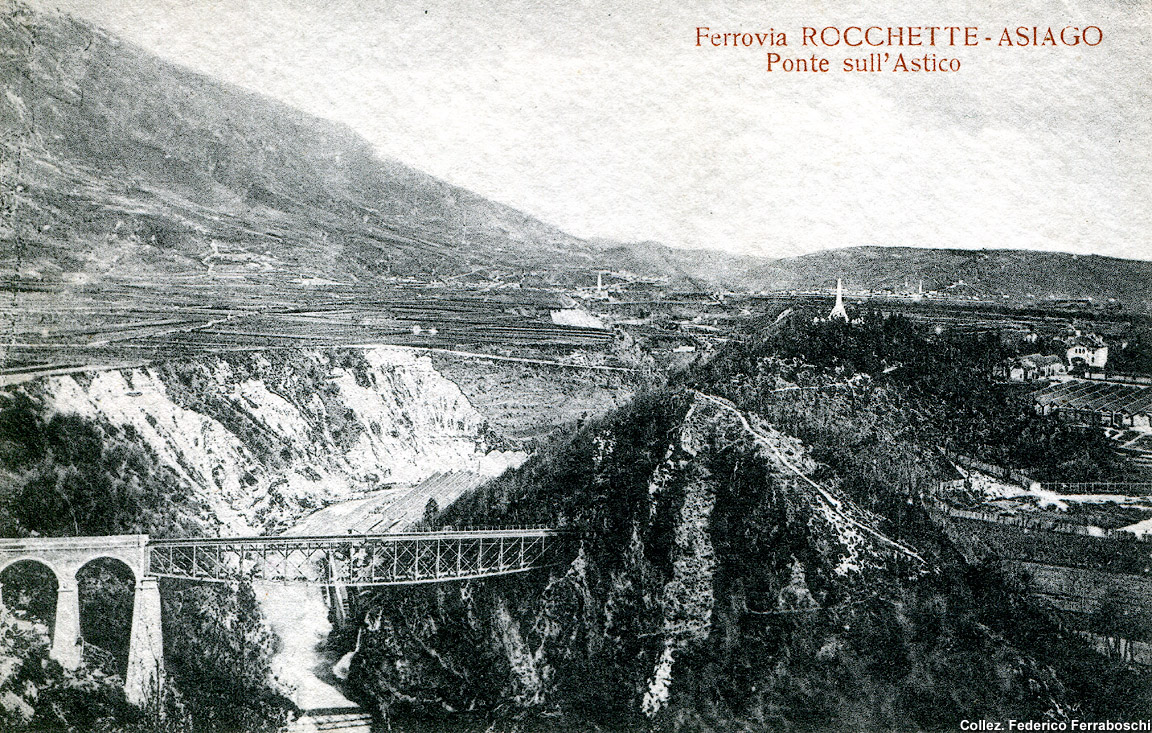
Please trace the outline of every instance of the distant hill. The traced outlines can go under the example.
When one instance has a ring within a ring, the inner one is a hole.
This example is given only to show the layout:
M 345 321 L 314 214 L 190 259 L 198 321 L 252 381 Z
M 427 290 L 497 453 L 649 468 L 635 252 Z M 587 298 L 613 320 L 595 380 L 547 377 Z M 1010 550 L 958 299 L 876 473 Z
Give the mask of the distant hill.
M 868 246 L 834 249 L 796 257 L 772 259 L 716 253 L 705 250 L 677 250 L 650 241 L 626 245 L 598 240 L 607 261 L 636 272 L 658 272 L 705 287 L 718 284 L 737 289 L 760 290 L 831 290 L 839 277 L 849 291 L 887 291 L 900 294 L 935 291 L 941 294 L 1007 300 L 1014 305 L 1033 305 L 1060 300 L 1091 300 L 1094 307 L 1118 303 L 1129 309 L 1147 313 L 1152 312 L 1152 261 L 1020 250 L 960 250 Z
M 92 282 L 121 277 L 144 279 L 207 273 L 275 285 L 278 276 L 312 276 L 347 282 L 372 282 L 382 277 L 524 277 L 526 282 L 589 284 L 598 270 L 622 270 L 662 279 L 677 288 L 773 290 L 827 288 L 840 276 L 851 289 L 908 291 L 924 280 L 925 289 L 1032 301 L 1045 298 L 1113 298 L 1131 307 L 1152 311 L 1152 263 L 1016 251 L 955 251 L 878 247 L 844 249 L 779 260 L 670 248 L 654 242 L 624 243 L 576 238 L 532 217 L 381 156 L 346 126 L 310 116 L 285 104 L 176 66 L 78 20 L 19 9 L 0 18 L 0 163 L 0 190 L 8 194 L 0 221 L 0 281 L 19 273 L 23 280 Z
M 1016 250 L 952 250 L 897 247 L 855 247 L 826 251 L 794 258 L 777 260 L 755 272 L 755 278 L 775 289 L 806 289 L 831 287 L 841 277 L 849 290 L 888 290 L 900 293 L 916 292 L 922 285 L 924 290 L 956 295 L 968 295 L 1003 299 L 1003 295 L 1017 305 L 1060 299 L 1091 299 L 1094 305 L 1102 306 L 1114 301 L 1136 311 L 1152 312 L 1152 262 L 1105 257 Z

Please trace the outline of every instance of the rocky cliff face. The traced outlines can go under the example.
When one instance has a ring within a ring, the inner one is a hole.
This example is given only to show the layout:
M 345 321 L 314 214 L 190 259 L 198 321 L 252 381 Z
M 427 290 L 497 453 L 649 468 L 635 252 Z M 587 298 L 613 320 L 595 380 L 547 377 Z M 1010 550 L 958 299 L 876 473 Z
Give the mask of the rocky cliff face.
M 1052 673 L 990 632 L 975 615 L 969 589 L 919 552 L 886 534 L 883 521 L 811 477 L 817 468 L 802 444 L 718 398 L 680 391 L 640 398 L 628 408 L 587 426 L 452 507 L 443 521 L 547 522 L 580 530 L 563 566 L 526 576 L 375 594 L 349 680 L 387 717 L 526 729 L 560 726 L 712 730 L 827 727 L 876 729 L 933 725 L 990 710 L 1043 715 L 1061 706 L 1064 689 Z
M 499 450 L 488 443 L 495 435 L 452 382 L 442 377 L 428 360 L 402 350 L 381 349 L 293 354 L 266 352 L 233 357 L 169 363 L 153 367 L 51 378 L 32 388 L 50 410 L 129 427 L 133 434 L 230 532 L 275 531 L 321 505 L 393 483 L 419 481 L 439 471 L 466 470 L 493 475 L 524 460 L 524 453 Z

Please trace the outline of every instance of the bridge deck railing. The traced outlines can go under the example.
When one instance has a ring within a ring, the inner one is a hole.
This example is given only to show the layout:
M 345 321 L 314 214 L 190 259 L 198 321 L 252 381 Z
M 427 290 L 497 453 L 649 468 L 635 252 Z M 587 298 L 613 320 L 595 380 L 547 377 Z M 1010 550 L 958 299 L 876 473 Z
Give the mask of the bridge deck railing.
M 370 541 L 387 541 L 392 539 L 446 537 L 473 538 L 483 536 L 497 537 L 528 536 L 570 536 L 578 533 L 576 529 L 551 527 L 544 525 L 507 525 L 503 526 L 451 526 L 434 529 L 381 533 L 354 533 L 322 535 L 261 535 L 222 537 L 152 538 L 147 541 L 148 546 L 200 545 L 245 543 L 250 544 L 280 544 L 304 541 L 345 542 Z

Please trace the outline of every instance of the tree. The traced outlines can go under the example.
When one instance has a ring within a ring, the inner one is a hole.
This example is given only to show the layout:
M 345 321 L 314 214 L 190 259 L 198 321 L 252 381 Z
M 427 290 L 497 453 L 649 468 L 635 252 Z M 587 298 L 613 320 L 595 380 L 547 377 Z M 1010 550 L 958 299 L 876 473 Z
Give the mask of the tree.
M 429 528 L 433 525 L 439 513 L 439 507 L 434 497 L 431 497 L 425 506 L 422 519 L 422 523 Z

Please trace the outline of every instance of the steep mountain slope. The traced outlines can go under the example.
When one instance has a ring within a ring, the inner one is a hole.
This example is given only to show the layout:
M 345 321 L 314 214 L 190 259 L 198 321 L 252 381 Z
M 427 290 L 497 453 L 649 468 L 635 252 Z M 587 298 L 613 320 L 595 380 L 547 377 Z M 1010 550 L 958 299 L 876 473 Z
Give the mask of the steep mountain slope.
M 532 268 L 561 263 L 589 266 L 587 245 L 522 214 L 375 155 L 366 142 L 341 125 L 314 118 L 268 98 L 208 79 L 156 58 L 89 25 L 52 14 L 33 14 L 19 10 L 0 19 L 0 123 L 8 132 L 3 141 L 5 185 L 22 187 L 5 240 L 18 236 L 24 274 L 74 272 L 102 275 L 153 270 L 204 270 L 205 262 L 355 277 L 383 273 L 413 274 L 462 271 L 483 266 Z
M 1065 709 L 1068 694 L 1053 673 L 983 624 L 981 605 L 1014 604 L 1009 595 L 977 602 L 965 580 L 887 534 L 883 521 L 811 477 L 818 469 L 802 445 L 724 400 L 691 391 L 642 396 L 630 406 L 581 430 L 456 504 L 441 518 L 447 522 L 550 522 L 581 531 L 564 564 L 553 571 L 480 583 L 380 593 L 372 598 L 350 678 L 388 721 L 437 720 L 454 729 L 475 729 L 742 730 L 935 728 L 986 715 L 1039 719 Z
M 548 282 L 595 283 L 594 269 L 639 266 L 642 272 L 690 284 L 684 267 L 713 283 L 708 269 L 713 261 L 737 262 L 726 271 L 741 272 L 743 260 L 713 252 L 634 260 L 620 244 L 581 241 L 527 215 L 377 155 L 366 141 L 343 125 L 312 117 L 273 99 L 205 77 L 155 57 L 84 22 L 54 14 L 32 13 L 20 7 L 0 19 L 0 125 L 9 132 L 0 139 L 0 187 L 10 195 L 0 235 L 7 244 L 5 275 L 20 274 L 24 279 L 88 283 L 107 278 L 180 273 L 243 274 L 275 282 L 275 274 L 323 276 L 345 282 L 388 276 L 428 278 L 462 274 L 536 274 Z

